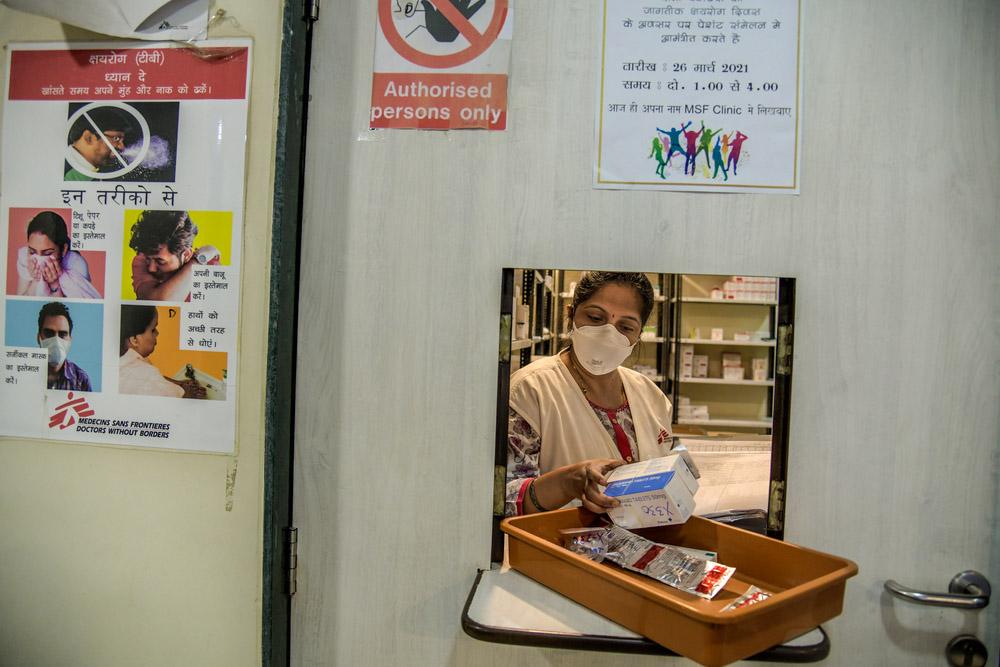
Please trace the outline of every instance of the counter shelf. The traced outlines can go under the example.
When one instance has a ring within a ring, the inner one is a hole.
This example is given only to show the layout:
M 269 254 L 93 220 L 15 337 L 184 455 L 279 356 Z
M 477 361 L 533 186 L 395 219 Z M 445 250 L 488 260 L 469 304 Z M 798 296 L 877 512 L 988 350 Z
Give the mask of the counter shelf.
M 479 571 L 467 598 L 462 615 L 462 628 L 469 636 L 487 642 L 543 648 L 671 656 L 678 654 L 599 615 L 508 567 L 496 563 L 492 569 Z M 830 641 L 821 627 L 817 627 L 796 638 L 763 651 L 745 660 L 779 663 L 812 663 L 824 660 L 830 653 Z

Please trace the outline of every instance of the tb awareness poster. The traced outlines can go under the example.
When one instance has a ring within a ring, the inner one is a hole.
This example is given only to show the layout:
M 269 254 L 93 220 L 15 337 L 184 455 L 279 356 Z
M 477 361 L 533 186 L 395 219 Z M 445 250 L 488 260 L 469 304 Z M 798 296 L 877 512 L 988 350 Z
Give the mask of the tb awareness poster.
M 511 43 L 511 0 L 377 0 L 377 20 L 370 117 L 370 128 L 423 129 L 475 129 L 502 130 L 506 128 L 508 77 Z
M 0 435 L 168 449 L 229 453 L 234 450 L 245 158 L 251 45 L 249 40 L 210 40 L 191 48 L 170 43 L 56 44 L 13 44 L 8 47 L 0 167 L 0 274 L 5 282 L 0 327 L 3 337 L 3 366 L 0 370 Z
M 799 0 L 606 0 L 601 7 L 604 16 L 600 47 L 601 61 L 594 186 L 598 188 L 799 194 L 799 177 L 801 74 Z

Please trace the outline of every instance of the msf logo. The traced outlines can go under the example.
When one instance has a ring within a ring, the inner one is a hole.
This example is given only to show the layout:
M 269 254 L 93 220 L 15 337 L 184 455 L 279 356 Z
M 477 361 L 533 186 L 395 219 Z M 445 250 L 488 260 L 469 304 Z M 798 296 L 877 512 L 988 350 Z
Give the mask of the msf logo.
M 83 397 L 74 399 L 74 392 L 69 392 L 67 396 L 67 401 L 61 405 L 55 408 L 55 412 L 50 416 L 49 427 L 50 429 L 58 426 L 61 431 L 77 423 L 77 417 L 82 418 L 92 416 L 95 412 Z

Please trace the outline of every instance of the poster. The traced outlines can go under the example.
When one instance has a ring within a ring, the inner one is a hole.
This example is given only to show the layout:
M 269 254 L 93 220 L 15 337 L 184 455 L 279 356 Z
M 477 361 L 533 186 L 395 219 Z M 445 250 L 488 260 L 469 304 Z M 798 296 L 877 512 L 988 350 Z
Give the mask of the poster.
M 511 42 L 511 0 L 377 0 L 376 42 L 373 72 L 370 128 L 423 129 L 475 129 L 502 130 L 506 128 L 508 77 Z
M 234 451 L 243 210 L 250 53 L 250 40 L 213 40 L 192 48 L 164 43 L 64 44 L 13 44 L 8 47 L 0 167 L 0 263 L 5 292 L 0 315 L 4 362 L 0 375 L 1 435 L 168 449 L 229 453 Z
M 799 187 L 801 71 L 800 60 L 800 0 L 606 0 L 602 3 L 601 68 L 598 96 L 594 184 L 597 188 L 798 194 Z

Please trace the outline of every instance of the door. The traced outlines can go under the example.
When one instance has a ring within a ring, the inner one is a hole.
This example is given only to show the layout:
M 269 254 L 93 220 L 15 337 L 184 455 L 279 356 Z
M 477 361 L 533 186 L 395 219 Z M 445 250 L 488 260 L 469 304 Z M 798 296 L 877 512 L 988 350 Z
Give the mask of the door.
M 886 579 L 921 590 L 944 591 L 953 574 L 972 568 L 1000 582 L 997 473 L 1000 397 L 996 250 L 1000 245 L 1000 120 L 996 112 L 999 13 L 994 3 L 806 2 L 803 11 L 804 76 L 802 194 L 797 197 L 598 191 L 590 189 L 600 4 L 594 1 L 522 2 L 515 5 L 508 131 L 502 132 L 368 132 L 376 3 L 324 2 L 314 41 L 298 342 L 294 513 L 299 532 L 299 587 L 293 600 L 292 656 L 297 665 L 485 665 L 620 664 L 622 657 L 485 644 L 464 635 L 458 626 L 465 595 L 490 556 L 500 269 L 506 266 L 589 266 L 638 271 L 792 276 L 797 280 L 784 539 L 851 558 L 861 570 L 848 584 L 843 615 L 826 625 L 833 646 L 828 665 L 941 665 L 948 640 L 962 633 L 978 635 L 997 657 L 1000 602 L 976 612 L 910 605 L 883 592 Z M 628 657 L 631 665 L 663 665 L 663 658 Z

